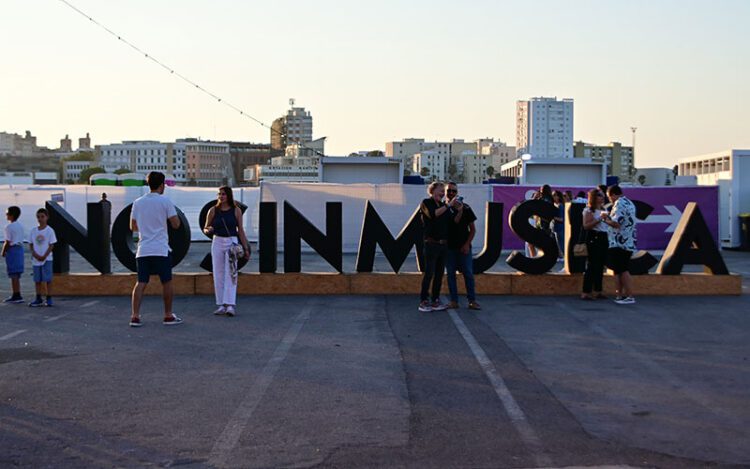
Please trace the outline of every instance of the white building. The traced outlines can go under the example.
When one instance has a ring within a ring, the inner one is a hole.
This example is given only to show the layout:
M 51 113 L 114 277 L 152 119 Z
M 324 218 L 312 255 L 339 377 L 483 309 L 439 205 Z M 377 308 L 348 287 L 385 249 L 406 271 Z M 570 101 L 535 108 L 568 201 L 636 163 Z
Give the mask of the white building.
M 253 167 L 249 167 L 244 170 L 244 176 L 246 181 L 251 181 L 257 183 L 262 181 L 271 182 L 319 182 L 319 169 L 318 165 L 292 164 L 272 165 L 256 165 Z
M 540 159 L 536 158 L 519 158 L 502 166 L 500 170 L 500 176 L 517 178 L 517 183 L 522 185 L 526 184 L 539 185 L 548 184 L 554 186 L 585 186 L 592 187 L 606 183 L 606 165 L 602 162 L 594 162 L 590 159 L 582 158 L 567 159 L 555 158 Z
M 363 156 L 365 157 L 325 157 L 320 159 L 319 172 L 319 181 L 325 183 L 339 183 L 346 184 L 361 183 L 380 184 L 395 183 L 400 184 L 403 180 L 403 166 L 401 161 L 392 158 Z
M 152 171 L 159 171 L 173 177 L 177 183 L 186 183 L 186 141 L 180 141 L 173 143 L 163 143 L 155 141 L 125 141 L 119 144 L 101 145 L 96 145 L 96 158 L 100 166 L 108 172 L 113 172 L 120 169 L 126 169 L 132 172 L 145 174 Z
M 435 150 L 427 150 L 414 154 L 412 160 L 412 169 L 413 173 L 422 175 L 428 180 L 444 180 L 446 176 L 447 168 L 450 157 L 448 154 L 442 153 Z
M 531 154 L 535 158 L 539 159 L 552 158 L 573 158 L 573 99 L 558 100 L 558 98 L 536 97 L 526 101 L 518 101 L 516 109 L 516 141 L 517 155 Z
M 449 141 L 441 141 L 428 142 L 420 138 L 408 138 L 401 141 L 386 142 L 385 156 L 401 160 L 406 168 L 411 170 L 415 167 L 414 158 L 416 154 L 428 151 L 446 158 L 446 168 L 443 172 L 448 173 L 447 166 L 455 165 L 455 177 L 460 177 L 464 174 L 463 155 L 486 155 L 492 157 L 487 159 L 488 165 L 493 165 L 496 170 L 505 162 L 516 157 L 514 147 L 508 147 L 505 143 L 488 138 L 485 138 L 470 142 L 459 139 L 453 139 Z M 419 175 L 419 170 L 414 172 Z
M 487 155 L 467 154 L 462 156 L 462 170 L 463 178 L 462 183 L 475 184 L 480 184 L 489 178 L 487 171 L 488 165 L 490 167 L 491 157 Z
M 63 164 L 63 175 L 62 182 L 67 183 L 71 182 L 73 183 L 77 182 L 80 178 L 82 171 L 96 165 L 96 163 L 92 161 L 65 161 Z
M 650 168 L 641 168 L 637 169 L 633 181 L 634 184 L 645 186 L 668 186 L 675 185 L 675 176 L 672 168 L 656 167 Z
M 678 165 L 678 176 L 695 176 L 699 185 L 719 185 L 719 236 L 722 247 L 730 248 L 739 247 L 741 238 L 739 219 L 740 213 L 750 213 L 750 150 L 731 149 L 721 152 L 680 159 Z

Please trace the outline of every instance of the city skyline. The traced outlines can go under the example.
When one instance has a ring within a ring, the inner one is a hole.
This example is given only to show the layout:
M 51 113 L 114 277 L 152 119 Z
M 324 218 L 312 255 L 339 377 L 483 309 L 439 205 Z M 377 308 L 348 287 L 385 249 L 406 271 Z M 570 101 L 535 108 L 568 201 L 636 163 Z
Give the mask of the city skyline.
M 575 2 L 564 6 L 551 2 L 476 2 L 460 7 L 449 2 L 386 2 L 376 5 L 336 5 L 332 2 L 280 2 L 268 11 L 258 2 L 215 1 L 209 9 L 197 1 L 184 1 L 177 11 L 167 1 L 147 2 L 138 0 L 122 4 L 77 0 L 74 4 L 154 56 L 269 125 L 288 110 L 287 99 L 294 98 L 315 116 L 315 137 L 327 136 L 327 155 L 345 155 L 357 150 L 384 149 L 385 142 L 416 136 L 432 140 L 498 138 L 514 145 L 516 101 L 536 96 L 571 98 L 576 102 L 574 139 L 601 144 L 614 141 L 631 144 L 630 126 L 637 126 L 636 161 L 638 166 L 672 166 L 678 158 L 730 148 L 750 147 L 743 111 L 750 103 L 750 91 L 740 83 L 750 69 L 749 40 L 743 35 L 741 21 L 750 11 L 750 4 L 736 1 L 708 2 Z M 6 51 L 6 62 L 15 65 L 0 76 L 0 130 L 20 133 L 30 129 L 42 145 L 54 148 L 65 134 L 76 136 L 91 132 L 95 144 L 141 139 L 168 141 L 181 137 L 268 142 L 268 131 L 184 84 L 93 25 L 58 1 L 43 2 L 41 11 L 29 10 L 27 1 L 9 0 L 4 7 L 7 27 L 0 31 L 0 40 L 15 47 Z

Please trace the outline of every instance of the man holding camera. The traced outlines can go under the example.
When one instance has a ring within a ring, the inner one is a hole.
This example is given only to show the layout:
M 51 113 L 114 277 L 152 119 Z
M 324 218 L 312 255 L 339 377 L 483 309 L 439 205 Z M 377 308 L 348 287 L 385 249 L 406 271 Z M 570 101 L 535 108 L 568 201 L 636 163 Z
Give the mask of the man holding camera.
M 480 306 L 476 299 L 473 271 L 473 258 L 471 244 L 476 233 L 475 222 L 477 218 L 470 206 L 463 202 L 463 197 L 458 196 L 458 188 L 456 183 L 450 181 L 447 186 L 446 197 L 449 204 L 455 207 L 449 227 L 448 234 L 448 249 L 446 255 L 447 280 L 450 296 L 449 308 L 454 309 L 459 308 L 456 275 L 457 270 L 463 273 L 467 296 L 469 309 L 480 310 Z

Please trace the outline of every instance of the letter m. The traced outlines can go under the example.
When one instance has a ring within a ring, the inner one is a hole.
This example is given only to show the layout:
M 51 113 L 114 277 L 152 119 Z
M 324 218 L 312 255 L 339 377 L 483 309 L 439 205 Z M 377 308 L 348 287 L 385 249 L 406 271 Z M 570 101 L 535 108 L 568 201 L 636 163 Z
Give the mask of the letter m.
M 420 217 L 419 209 L 415 210 L 407 223 L 395 239 L 371 203 L 367 200 L 356 264 L 356 271 L 362 273 L 373 272 L 376 245 L 380 247 L 394 272 L 398 273 L 413 247 L 416 247 L 418 270 L 422 270 L 423 229 Z

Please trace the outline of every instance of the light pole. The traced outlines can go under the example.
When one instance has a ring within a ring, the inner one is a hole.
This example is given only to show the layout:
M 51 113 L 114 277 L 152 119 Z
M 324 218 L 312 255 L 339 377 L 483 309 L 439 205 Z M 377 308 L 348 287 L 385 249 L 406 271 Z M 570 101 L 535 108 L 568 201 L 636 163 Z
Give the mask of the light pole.
M 637 128 L 638 127 L 632 126 L 631 125 L 630 129 L 632 133 L 632 139 L 631 146 L 632 158 L 630 171 L 631 179 L 633 178 L 636 172 L 635 157 L 636 132 Z

